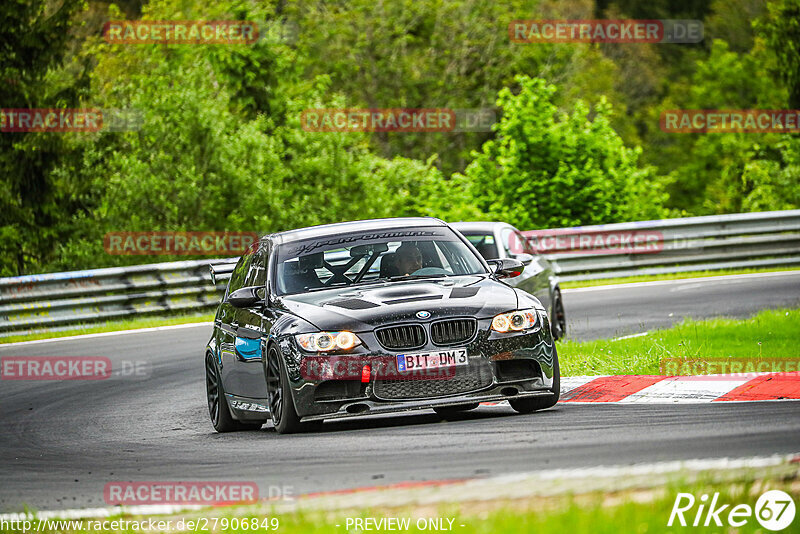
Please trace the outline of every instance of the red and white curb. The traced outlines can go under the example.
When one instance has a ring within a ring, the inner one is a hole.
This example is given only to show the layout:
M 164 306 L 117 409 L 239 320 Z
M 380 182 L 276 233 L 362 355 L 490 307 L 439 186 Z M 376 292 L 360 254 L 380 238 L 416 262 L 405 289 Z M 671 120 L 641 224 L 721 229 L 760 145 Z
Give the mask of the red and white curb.
M 669 376 L 645 375 L 590 376 L 568 377 L 561 377 L 561 402 L 580 403 L 655 403 L 659 404 L 680 403 L 694 403 L 732 401 L 763 401 L 796 400 L 800 399 L 800 373 L 789 372 L 787 373 L 756 373 L 729 375 Z

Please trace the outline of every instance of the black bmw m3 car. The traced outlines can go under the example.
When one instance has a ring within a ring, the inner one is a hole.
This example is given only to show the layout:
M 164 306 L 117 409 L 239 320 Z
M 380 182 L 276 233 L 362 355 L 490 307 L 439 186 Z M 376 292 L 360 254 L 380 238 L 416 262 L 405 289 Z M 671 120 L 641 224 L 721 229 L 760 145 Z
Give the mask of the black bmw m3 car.
M 432 408 L 443 416 L 475 408 L 482 402 L 507 401 L 516 412 L 526 413 L 554 406 L 559 398 L 559 366 L 546 309 L 535 297 L 502 281 L 520 275 L 525 267 L 515 259 L 484 260 L 468 240 L 441 220 L 430 218 L 398 218 L 340 223 L 288 231 L 264 236 L 234 265 L 212 265 L 212 278 L 231 276 L 215 318 L 214 329 L 205 354 L 207 397 L 213 427 L 220 432 L 258 428 L 270 419 L 278 433 L 298 432 L 330 419 Z

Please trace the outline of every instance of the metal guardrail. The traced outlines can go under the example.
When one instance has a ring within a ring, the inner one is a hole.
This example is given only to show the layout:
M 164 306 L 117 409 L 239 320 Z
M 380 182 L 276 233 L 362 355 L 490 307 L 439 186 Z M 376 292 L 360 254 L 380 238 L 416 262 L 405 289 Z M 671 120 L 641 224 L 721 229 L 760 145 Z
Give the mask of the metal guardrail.
M 650 275 L 680 272 L 748 268 L 761 268 L 800 265 L 800 210 L 779 211 L 710 216 L 567 228 L 570 233 L 622 233 L 639 231 L 660 234 L 659 251 L 651 253 L 591 254 L 584 250 L 577 253 L 548 255 L 560 279 L 566 281 L 592 280 L 627 276 Z
M 140 315 L 194 310 L 201 311 L 213 309 L 218 303 L 225 283 L 212 284 L 208 265 L 229 263 L 232 259 L 210 259 L 14 277 L 0 279 L 0 336 L 35 331 L 55 331 L 77 323 L 91 323 Z M 643 231 L 660 234 L 660 251 L 653 253 L 612 253 L 594 254 L 593 250 L 547 255 L 562 280 L 587 280 L 636 275 L 736 268 L 800 265 L 800 210 L 781 211 L 673 219 L 559 229 L 552 231 L 573 234 L 621 233 Z
M 225 287 L 211 284 L 208 265 L 230 262 L 230 258 L 186 261 L 14 277 L 0 278 L 0 336 L 27 331 L 56 331 L 62 324 L 91 323 L 146 314 L 211 309 L 218 304 Z

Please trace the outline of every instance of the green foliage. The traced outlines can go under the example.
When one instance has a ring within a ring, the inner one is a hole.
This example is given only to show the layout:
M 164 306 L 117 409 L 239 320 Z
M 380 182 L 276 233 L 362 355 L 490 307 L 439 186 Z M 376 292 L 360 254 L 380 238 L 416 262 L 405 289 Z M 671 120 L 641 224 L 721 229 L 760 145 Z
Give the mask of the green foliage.
M 97 0 L 9 0 L 0 5 L 0 99 L 4 108 L 85 107 L 137 110 L 143 118 L 139 131 L 90 133 L 0 133 L 0 276 L 141 262 L 143 258 L 110 256 L 102 250 L 103 235 L 109 231 L 226 230 L 268 232 L 341 220 L 426 214 L 452 220 L 501 219 L 526 229 L 741 211 L 800 207 L 800 147 L 796 134 L 676 134 L 659 131 L 658 120 L 662 109 L 781 108 L 798 105 L 798 0 L 752 0 L 639 3 L 627 0 L 511 0 L 501 3 L 460 0 L 301 2 L 232 0 L 125 0 L 116 5 Z M 514 19 L 585 19 L 594 18 L 703 18 L 710 36 L 725 38 L 695 45 L 546 43 L 510 44 L 507 24 Z M 492 132 L 444 133 L 332 133 L 303 131 L 299 120 L 304 109 L 321 107 L 437 107 L 494 109 L 499 120 Z M 253 45 L 108 44 L 100 37 L 103 21 L 124 18 L 159 20 L 252 20 L 267 32 Z
M 756 26 L 765 41 L 766 45 L 774 54 L 777 60 L 777 67 L 775 71 L 778 77 L 783 79 L 789 92 L 788 106 L 795 109 L 800 109 L 800 0 L 774 0 L 767 3 L 767 14 L 759 20 Z
M 84 146 L 81 179 L 91 183 L 95 196 L 91 219 L 76 221 L 81 233 L 59 246 L 60 257 L 55 262 L 59 268 L 88 267 L 122 262 L 141 263 L 141 257 L 109 257 L 102 250 L 102 237 L 108 231 L 250 230 L 262 233 L 343 220 L 391 216 L 403 210 L 417 183 L 439 174 L 427 164 L 401 158 L 383 159 L 369 150 L 366 134 L 305 132 L 299 121 L 304 108 L 345 106 L 341 97 L 326 97 L 329 82 L 323 75 L 310 83 L 298 77 L 296 53 L 284 43 L 264 39 L 253 45 L 216 46 L 210 49 L 188 45 L 164 47 L 151 45 L 130 46 L 96 43 L 94 52 L 100 60 L 94 71 L 93 85 L 109 89 L 98 95 L 103 106 L 139 110 L 143 116 L 141 130 L 122 134 L 102 132 Z M 244 6 L 222 13 L 217 6 L 201 12 L 182 12 L 168 1 L 149 3 L 144 16 L 151 19 L 186 18 L 264 20 L 273 15 L 267 10 L 246 11 Z
M 520 73 L 535 73 L 557 82 L 565 88 L 559 105 L 570 105 L 576 95 L 594 103 L 603 95 L 619 109 L 625 107 L 616 88 L 615 65 L 598 48 L 583 44 L 565 43 L 515 44 L 509 42 L 508 23 L 514 19 L 547 18 L 592 18 L 592 1 L 576 0 L 567 3 L 520 0 L 489 2 L 470 0 L 428 0 L 377 2 L 370 0 L 331 3 L 311 0 L 287 3 L 285 15 L 297 25 L 297 47 L 309 59 L 303 69 L 307 76 L 330 75 L 333 90 L 345 94 L 353 107 L 493 108 L 498 90 L 513 83 L 514 76 Z M 470 151 L 492 137 L 487 133 L 380 133 L 371 137 L 371 145 L 386 158 L 396 154 L 420 160 L 438 154 L 436 164 L 445 176 L 464 169 L 470 160 Z
M 70 174 L 55 176 L 51 170 L 57 164 L 69 169 L 77 163 L 74 148 L 62 135 L 50 133 L 5 133 L 0 133 L 0 276 L 15 274 L 29 268 L 42 266 L 52 242 L 64 236 L 66 231 L 61 221 L 82 208 L 71 193 L 80 186 L 72 182 Z M 68 41 L 71 20 L 81 6 L 80 0 L 66 0 L 55 10 L 47 10 L 45 1 L 11 0 L 3 3 L 0 30 L 0 101 L 4 108 L 72 108 L 85 88 L 82 65 L 64 65 L 65 45 Z
M 492 219 L 508 221 L 521 228 L 545 228 L 614 222 L 659 217 L 661 197 L 658 180 L 652 169 L 636 167 L 640 149 L 627 148 L 609 124 L 610 108 L 604 101 L 597 105 L 592 119 L 589 108 L 581 101 L 577 102 L 571 114 L 559 113 L 552 101 L 557 88 L 540 79 L 521 76 L 515 81 L 522 87 L 518 95 L 506 88 L 501 91 L 497 102 L 503 112 L 503 117 L 496 129 L 496 139 L 486 143 L 466 170 L 465 176 L 469 181 L 471 196 L 477 201 L 478 207 Z
M 797 135 L 772 133 L 733 133 L 687 134 L 663 133 L 653 139 L 661 145 L 663 158 L 671 161 L 670 206 L 694 214 L 735 213 L 746 211 L 764 211 L 800 207 L 800 185 L 797 163 L 800 152 L 800 140 Z M 709 58 L 698 63 L 689 87 L 676 87 L 662 109 L 779 109 L 786 106 L 787 92 L 768 75 L 773 57 L 762 48 L 747 54 L 732 52 L 724 41 L 714 41 Z M 657 110 L 653 110 L 653 120 L 657 120 Z

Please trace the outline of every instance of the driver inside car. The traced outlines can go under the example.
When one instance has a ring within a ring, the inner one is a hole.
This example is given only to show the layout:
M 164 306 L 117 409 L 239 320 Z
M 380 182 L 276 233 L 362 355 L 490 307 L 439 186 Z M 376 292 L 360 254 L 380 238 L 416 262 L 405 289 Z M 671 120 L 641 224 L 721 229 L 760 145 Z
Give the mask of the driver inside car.
M 423 259 L 420 251 L 413 243 L 404 243 L 395 251 L 395 266 L 398 272 L 398 275 L 403 276 L 412 274 L 423 267 Z

